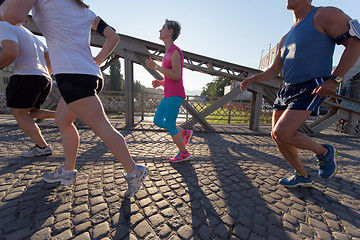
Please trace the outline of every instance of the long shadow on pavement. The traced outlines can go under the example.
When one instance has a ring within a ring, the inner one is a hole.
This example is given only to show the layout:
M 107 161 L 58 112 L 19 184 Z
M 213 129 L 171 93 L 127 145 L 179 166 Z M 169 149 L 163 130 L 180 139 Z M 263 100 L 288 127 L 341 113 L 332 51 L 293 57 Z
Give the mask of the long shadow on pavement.
M 234 235 L 243 239 L 252 238 L 274 238 L 289 239 L 289 231 L 283 228 L 280 219 L 269 207 L 269 203 L 264 198 L 264 193 L 270 192 L 274 189 L 264 189 L 268 186 L 262 187 L 262 182 L 266 177 L 260 180 L 261 174 L 266 172 L 256 160 L 256 158 L 261 155 L 261 151 L 247 146 L 251 142 L 241 143 L 241 146 L 236 146 L 236 143 L 224 139 L 222 135 L 217 134 L 213 134 L 208 141 L 209 149 L 220 189 L 222 189 L 221 194 L 226 204 L 223 218 L 228 214 L 231 216 L 237 216 L 236 220 L 229 225 L 229 234 Z M 242 153 L 238 156 L 234 156 L 233 146 L 240 147 Z M 270 184 L 275 181 L 271 178 Z M 259 145 L 259 143 L 252 143 L 255 145 Z
M 337 218 L 332 218 L 332 220 L 337 221 L 337 219 L 345 220 L 348 224 L 352 225 L 356 229 L 360 229 L 360 214 L 355 210 L 356 206 L 355 204 L 351 210 L 350 206 L 350 202 L 348 206 L 347 206 L 340 202 L 336 198 L 317 189 L 315 187 L 311 188 L 305 188 L 289 189 L 287 190 L 296 196 L 303 201 L 305 205 L 306 205 L 311 209 L 311 205 L 319 207 L 325 211 L 320 214 L 316 214 L 316 218 L 323 222 L 326 222 L 326 217 L 327 217 L 325 213 L 329 213 L 337 217 Z M 321 210 L 319 209 L 312 208 L 316 212 Z
M 11 126 L 9 127 L 0 127 L 0 142 L 3 141 L 10 141 L 15 145 L 23 145 L 25 141 L 26 142 L 30 142 L 31 145 L 28 146 L 33 146 L 33 144 L 28 136 L 23 133 L 23 132 L 19 127 L 15 126 Z M 56 128 L 44 128 L 40 130 L 42 130 L 44 135 L 53 134 L 58 134 L 60 131 Z M 58 139 L 59 141 L 62 139 Z
M 190 152 L 210 147 L 204 151 L 208 156 L 194 154 L 194 159 L 190 162 L 169 165 L 168 160 L 153 157 L 158 155 L 167 156 L 167 147 L 173 144 L 167 135 L 148 132 L 132 135 L 132 132 L 125 131 L 131 152 L 148 150 L 152 152 L 145 161 L 154 165 L 153 170 L 161 174 L 172 169 L 181 175 L 181 182 L 187 185 L 194 233 L 202 237 L 211 236 L 222 239 L 235 236 L 242 238 L 267 238 L 271 236 L 277 238 L 288 239 L 290 234 L 296 231 L 285 227 L 280 216 L 292 208 L 291 197 L 304 201 L 310 207 L 315 205 L 334 215 L 339 216 L 340 220 L 346 220 L 354 227 L 359 229 L 359 214 L 352 208 L 342 202 L 335 196 L 329 193 L 324 193 L 316 187 L 312 190 L 300 189 L 289 190 L 277 187 L 277 179 L 284 174 L 283 169 L 290 170 L 286 162 L 274 153 L 274 146 L 269 146 L 269 140 L 258 138 L 256 143 L 252 143 L 243 136 L 239 140 L 226 135 L 210 134 L 195 134 L 196 139 L 204 138 L 205 143 L 199 143 L 195 141 L 193 145 L 189 145 Z M 71 191 L 66 187 L 56 187 L 52 184 L 46 185 L 43 193 L 43 182 L 35 180 L 33 185 L 26 186 L 26 181 L 20 183 L 14 192 L 14 197 L 0 204 L 0 236 L 7 234 L 21 234 L 29 229 L 27 225 L 5 229 L 15 219 L 6 220 L 1 216 L 8 216 L 13 211 L 17 212 L 16 219 L 30 211 L 29 217 L 34 216 L 32 210 L 28 209 L 27 204 L 35 199 L 39 206 L 47 207 L 37 225 L 28 230 L 33 234 L 39 230 L 48 231 L 47 226 L 53 215 L 57 217 L 63 203 L 56 197 L 60 194 L 65 195 L 65 200 L 76 194 L 75 198 L 82 201 L 65 201 L 74 208 L 79 207 L 89 200 L 87 196 L 96 199 L 104 198 L 99 204 L 90 202 L 91 207 L 99 207 L 106 202 L 109 215 L 103 211 L 91 216 L 92 226 L 111 219 L 112 236 L 116 239 L 128 239 L 134 227 L 142 227 L 139 223 L 132 224 L 130 220 L 132 203 L 127 200 L 119 200 L 118 193 L 125 183 L 120 175 L 122 168 L 111 155 L 103 143 L 93 135 L 86 134 L 81 140 L 79 159 L 77 165 L 79 176 Z M 340 178 L 324 186 L 357 199 L 359 184 Z M 9 173 L 14 173 L 7 181 L 12 184 L 18 175 L 24 174 L 31 159 L 21 163 L 19 158 L 9 169 L 4 168 L 0 170 L 0 175 L 5 177 Z M 174 204 L 176 199 L 167 199 L 169 195 L 167 188 L 175 192 L 179 190 L 169 182 L 167 186 L 158 185 L 158 180 L 146 180 L 146 185 L 154 184 L 160 190 L 166 189 L 162 197 Z M 60 233 L 62 228 L 67 225 L 58 224 L 52 235 Z M 148 201 L 147 196 L 137 198 L 135 204 L 142 205 L 142 201 Z M 59 159 L 47 158 L 45 162 L 58 163 Z M 143 157 L 135 157 L 135 160 L 143 161 Z M 157 204 L 163 203 L 159 197 Z M 300 219 L 294 225 L 304 221 Z M 178 181 L 175 176 L 171 181 Z M 13 163 L 11 158 L 5 160 Z M 155 193 L 150 192 L 153 199 Z M 18 205 L 23 201 L 27 201 L 22 205 Z M 178 198 L 187 195 L 177 195 Z M 81 191 L 87 192 L 82 196 Z M 275 177 L 270 174 L 276 172 Z M 161 207 L 162 211 L 168 210 Z M 178 230 L 176 225 L 173 229 Z M 151 189 L 145 189 L 151 191 L 156 191 Z
M 209 197 L 203 190 L 199 183 L 200 180 L 198 178 L 195 169 L 190 162 L 186 162 L 182 163 L 174 163 L 170 165 L 181 174 L 183 180 L 186 184 L 188 188 L 188 192 L 190 196 L 190 200 L 192 219 L 193 235 L 198 234 L 201 239 L 212 239 L 216 236 L 220 238 L 228 238 L 228 228 L 224 222 L 221 219 L 220 215 L 215 209 L 208 197 Z
M 120 239 L 125 240 L 130 239 L 130 230 L 131 226 L 130 221 L 131 212 L 130 201 L 129 199 L 126 199 L 121 202 L 121 206 L 118 212 L 114 215 L 113 220 L 113 225 L 118 226 L 115 230 L 114 232 L 113 239 L 116 240 Z
M 318 184 L 310 190 L 298 189 L 293 189 L 289 190 L 284 188 L 276 191 L 274 195 L 275 197 L 277 193 L 283 194 L 283 198 L 280 197 L 279 200 L 286 199 L 292 199 L 283 191 L 288 191 L 296 196 L 301 200 L 308 200 L 303 204 L 311 205 L 315 205 L 336 216 L 335 220 L 340 222 L 343 220 L 347 221 L 351 228 L 358 229 L 360 224 L 360 216 L 356 209 L 358 208 L 355 203 L 350 203 L 349 197 L 355 201 L 359 199 L 360 186 L 356 183 L 339 177 L 335 177 L 327 183 L 324 182 L 327 180 L 317 179 L 320 184 L 323 182 L 324 186 L 322 190 L 317 190 Z M 233 151 L 239 153 L 239 160 L 241 161 L 242 156 L 246 156 L 246 161 L 256 161 L 260 164 L 272 164 L 282 169 L 287 163 L 283 159 L 279 160 L 285 163 L 276 162 L 279 158 L 268 153 L 272 152 L 267 150 L 267 147 L 263 147 L 264 152 L 260 153 L 258 149 L 249 148 L 243 143 L 238 143 L 237 149 L 241 149 L 242 154 L 233 148 L 233 142 L 228 142 L 218 135 L 215 139 L 216 144 L 212 144 L 213 138 L 209 144 L 212 156 L 216 157 L 220 153 L 225 155 L 232 154 L 228 151 Z M 291 210 L 291 205 L 296 203 L 290 203 L 290 207 L 274 202 L 274 206 L 281 208 L 285 211 Z M 259 191 L 258 194 L 265 195 L 261 188 L 253 188 L 252 193 Z M 300 217 L 299 220 L 294 221 L 294 227 L 302 220 L 306 221 Z M 223 146 L 227 146 L 228 150 L 225 151 L 220 149 Z M 262 158 L 256 160 L 254 157 L 258 156 L 263 154 Z M 221 175 L 221 164 L 219 164 L 219 169 L 218 171 Z M 329 188 L 330 191 L 323 192 L 324 188 Z M 334 192 L 338 192 L 338 196 L 336 198 L 331 196 L 335 196 Z M 248 196 L 254 199 L 258 198 L 255 193 L 255 196 Z M 345 201 L 341 196 L 342 194 L 346 194 Z M 328 225 L 324 217 L 321 221 Z M 266 177 L 259 181 L 267 182 Z M 261 177 L 261 173 L 259 172 L 257 177 Z M 266 205 L 265 201 L 259 205 Z M 314 164 L 309 159 L 310 165 Z M 280 226 L 284 224 L 274 223 Z M 348 167 L 348 162 L 344 163 Z M 255 143 L 254 145 L 258 144 L 261 145 L 261 143 Z M 225 181 L 224 186 L 228 185 Z M 314 224 L 313 220 L 310 224 Z M 288 229 L 283 232 L 286 233 Z M 315 173 L 317 170 L 313 170 Z M 311 218 L 311 215 L 307 217 Z M 252 231 L 256 231 L 254 228 Z M 350 232 L 355 230 L 349 230 Z
M 355 142 L 359 143 L 359 139 L 349 138 L 343 138 L 339 140 L 335 137 L 329 138 L 321 139 L 314 139 L 319 142 L 326 142 L 337 147 L 338 153 L 337 159 L 339 168 L 338 174 L 332 178 L 324 180 L 318 177 L 317 168 L 318 166 L 315 158 L 310 151 L 305 151 L 300 152 L 300 157 L 306 168 L 313 177 L 315 183 L 319 183 L 329 188 L 354 197 L 355 199 L 359 199 L 360 185 L 352 178 L 359 173 L 353 169 L 353 166 L 358 167 L 360 162 L 359 153 L 354 155 L 347 154 L 348 150 L 353 151 L 359 149 Z M 290 175 L 293 169 L 291 167 L 281 155 L 273 143 L 269 147 L 264 140 L 265 136 L 260 137 L 256 137 L 256 142 L 252 143 L 245 143 L 232 136 L 230 138 L 232 142 L 228 144 L 230 149 L 240 157 L 244 161 L 254 161 L 258 162 L 269 163 L 282 169 L 289 171 L 288 175 Z M 341 171 L 350 175 L 349 180 L 341 176 Z M 247 149 L 252 149 L 253 153 L 251 155 L 247 154 Z M 352 171 L 347 172 L 346 168 Z M 255 151 L 256 147 L 260 150 Z M 304 152 L 306 156 L 303 156 Z M 281 176 L 282 177 L 287 175 Z
M 68 190 L 66 187 L 55 190 L 55 185 L 53 184 L 46 185 L 40 177 L 36 177 L 37 173 L 33 170 L 28 170 L 27 172 L 23 171 L 22 173 L 23 177 L 18 179 L 13 179 L 8 181 L 9 185 L 11 181 L 12 186 L 8 191 L 5 197 L 1 199 L 0 212 L 0 239 L 8 240 L 21 239 L 28 239 L 33 236 L 33 239 L 50 239 L 51 237 L 49 228 L 53 228 L 55 233 L 60 233 L 71 225 L 64 223 L 53 227 L 54 219 L 53 214 L 57 211 L 62 204 L 60 200 L 56 197 L 54 192 L 57 191 L 57 194 L 65 194 Z M 1 187 L 7 186 L 3 181 Z M 16 181 L 15 185 L 12 181 Z

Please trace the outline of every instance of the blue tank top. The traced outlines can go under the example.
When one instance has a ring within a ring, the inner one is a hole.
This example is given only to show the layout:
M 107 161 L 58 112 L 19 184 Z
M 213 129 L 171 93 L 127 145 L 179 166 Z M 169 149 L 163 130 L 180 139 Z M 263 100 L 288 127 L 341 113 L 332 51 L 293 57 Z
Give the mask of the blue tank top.
M 317 7 L 312 10 L 299 24 L 294 26 L 288 33 L 281 48 L 281 58 L 283 62 L 283 72 L 284 82 L 291 85 L 301 83 L 319 77 L 327 77 L 331 75 L 335 42 L 331 37 L 318 31 L 313 25 L 313 19 L 314 15 L 319 8 Z

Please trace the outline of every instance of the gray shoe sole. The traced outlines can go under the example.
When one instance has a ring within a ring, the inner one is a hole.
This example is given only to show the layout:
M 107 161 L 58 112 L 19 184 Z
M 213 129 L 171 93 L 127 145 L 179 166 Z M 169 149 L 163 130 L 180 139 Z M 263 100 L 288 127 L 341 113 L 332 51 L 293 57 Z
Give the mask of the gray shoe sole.
M 47 179 L 43 177 L 42 179 L 46 182 L 49 183 L 54 183 L 59 182 L 63 185 L 69 185 L 73 184 L 73 183 L 75 180 L 76 179 L 72 180 L 66 180 L 62 179 L 58 180 L 51 179 Z
M 47 154 L 42 154 L 28 155 L 29 156 L 25 155 L 21 155 L 21 157 L 29 158 L 33 157 L 48 156 L 52 155 L 52 153 L 45 153 Z

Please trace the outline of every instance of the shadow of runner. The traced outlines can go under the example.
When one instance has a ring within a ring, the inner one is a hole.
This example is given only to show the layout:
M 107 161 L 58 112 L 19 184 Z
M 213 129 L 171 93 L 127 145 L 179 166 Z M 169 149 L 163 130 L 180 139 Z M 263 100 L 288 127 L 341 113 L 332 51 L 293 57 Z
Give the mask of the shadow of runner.
M 0 177 L 9 173 L 13 173 L 27 166 L 30 166 L 34 164 L 34 161 L 39 162 L 46 160 L 52 159 L 54 157 L 45 156 L 41 156 L 39 157 L 26 158 L 20 157 L 14 157 L 10 158 L 8 157 L 1 160 L 1 162 L 5 165 L 1 168 L 0 169 Z
M 29 147 L 32 147 L 36 144 L 32 142 L 32 140 L 17 126 L 13 126 L 15 127 L 0 127 L 0 142 L 7 142 L 11 141 L 12 145 L 17 148 L 22 145 L 23 150 L 29 150 Z M 52 137 L 45 137 L 47 142 L 50 144 L 54 141 L 58 141 L 51 135 L 55 135 L 59 134 L 59 130 L 57 128 L 45 127 L 40 127 L 41 131 L 42 131 L 42 135 L 50 136 Z M 11 144 L 10 147 L 12 147 Z
M 291 189 L 286 188 L 277 184 L 278 179 L 283 175 L 282 171 L 277 171 L 289 165 L 283 158 L 279 163 L 280 158 L 275 154 L 271 155 L 271 149 L 263 145 L 263 140 L 258 139 L 259 143 L 250 143 L 244 138 L 243 142 L 237 141 L 237 146 L 235 146 L 232 139 L 228 140 L 229 136 L 223 136 L 226 140 L 219 136 L 215 139 L 216 144 L 212 144 L 213 138 L 209 144 L 211 150 L 212 156 L 218 156 L 236 153 L 242 161 L 238 163 L 243 170 L 244 174 L 250 177 L 253 187 L 249 188 L 249 192 L 243 200 L 246 206 L 258 214 L 263 215 L 255 204 L 253 206 L 245 201 L 251 200 L 261 205 L 267 202 L 269 206 L 265 207 L 265 211 L 269 210 L 273 211 L 274 218 L 265 215 L 264 227 L 268 221 L 268 226 L 277 226 L 286 234 L 289 232 L 310 237 L 316 236 L 320 238 L 325 236 L 331 239 L 334 225 L 337 232 L 343 234 L 346 232 L 349 236 L 356 237 L 360 236 L 358 232 L 360 223 L 359 206 L 359 184 L 355 181 L 349 181 L 343 178 L 347 174 L 354 174 L 342 172 L 343 176 L 338 175 L 328 180 L 321 179 L 317 176 L 316 161 L 307 157 L 304 163 L 313 175 L 315 184 L 313 189 L 305 189 L 301 188 Z M 340 159 L 340 168 L 353 164 L 345 159 Z M 214 161 L 218 167 L 220 175 L 222 166 L 221 161 Z M 256 195 L 260 195 L 266 202 L 261 203 Z M 259 165 L 258 169 L 252 170 L 252 165 Z M 257 221 L 257 217 L 250 217 L 253 221 Z M 258 232 L 253 225 L 252 231 Z M 240 186 L 246 186 L 246 183 L 240 183 Z M 220 148 L 225 145 L 227 150 Z M 339 146 L 344 146 L 344 143 L 339 143 Z M 228 185 L 224 180 L 224 186 Z M 274 145 L 273 150 L 277 151 Z M 266 173 L 271 171 L 271 175 Z M 269 228 L 269 233 L 273 231 Z M 250 167 L 251 171 L 247 171 Z
M 360 199 L 360 186 L 359 182 L 360 178 L 354 179 L 359 175 L 357 169 L 359 164 L 356 163 L 360 161 L 358 157 L 360 153 L 355 153 L 355 151 L 359 151 L 354 146 L 354 138 L 342 138 L 340 141 L 338 137 L 329 137 L 324 141 L 337 147 L 338 153 L 337 161 L 339 169 L 337 175 L 329 179 L 323 179 L 318 176 L 318 165 L 315 157 L 311 151 L 303 150 L 299 150 L 299 156 L 308 172 L 312 175 L 315 184 L 319 183 L 324 185 L 324 187 L 338 191 L 343 194 L 352 196 L 356 199 Z M 233 143 L 228 145 L 230 150 L 238 156 L 243 161 L 254 161 L 264 164 L 262 165 L 269 164 L 285 170 L 289 172 L 285 174 L 279 174 L 279 178 L 290 176 L 293 170 L 289 163 L 285 160 L 276 147 L 274 143 L 272 147 L 267 146 L 269 145 L 263 140 L 267 138 L 265 136 L 261 137 L 252 137 L 256 139 L 256 143 L 248 143 L 239 141 L 240 138 L 230 137 L 231 141 L 236 142 L 235 146 Z M 324 140 L 320 139 L 315 140 L 322 143 Z M 353 155 L 346 153 L 352 150 Z M 252 151 L 251 155 L 247 151 Z M 262 151 L 257 151 L 256 148 Z
M 53 228 L 55 232 L 60 233 L 67 227 L 63 225 L 57 227 L 53 226 L 54 222 L 54 214 L 62 204 L 60 200 L 56 197 L 54 192 L 58 190 L 58 194 L 62 192 L 66 192 L 68 188 L 54 189 L 57 187 L 53 184 L 46 184 L 42 181 L 41 177 L 37 177 L 33 182 L 29 184 L 27 177 L 32 175 L 28 173 L 29 175 L 25 174 L 24 177 L 19 179 L 1 200 L 0 211 L 0 239 L 8 240 L 21 239 L 41 239 L 51 239 L 51 232 L 50 228 Z M 1 186 L 5 186 L 3 182 Z M 70 224 L 67 225 L 70 229 Z
M 328 221 L 342 222 L 346 221 L 345 225 L 346 231 L 358 231 L 360 228 L 360 215 L 358 211 L 359 206 L 354 203 L 354 200 L 348 199 L 344 199 L 342 203 L 337 199 L 335 198 L 336 192 L 331 192 L 325 193 L 315 187 L 310 188 L 306 188 L 288 189 L 288 191 L 295 195 L 304 202 L 304 207 L 308 209 L 308 211 L 312 211 L 313 215 L 308 217 L 309 224 L 313 227 L 317 227 L 315 222 L 310 219 L 315 219 L 324 223 Z M 320 208 L 313 207 L 314 205 L 320 207 Z M 357 199 L 356 196 L 353 196 L 355 200 Z M 359 196 L 357 193 L 357 198 Z
M 113 216 L 112 225 L 114 226 L 118 226 L 114 232 L 113 233 L 113 239 L 116 240 L 126 240 L 130 239 L 130 235 L 131 223 L 130 224 L 131 211 L 130 200 L 128 199 L 124 199 L 121 204 L 121 206 L 118 212 Z
M 53 156 L 44 156 L 27 158 L 21 157 L 22 151 L 29 150 L 30 146 L 33 147 L 35 144 L 31 140 L 31 139 L 24 134 L 21 129 L 17 128 L 0 128 L 0 149 L 1 147 L 0 156 L 0 176 L 8 173 L 12 173 L 29 165 L 33 165 L 34 162 L 41 163 L 46 160 L 55 158 Z M 57 136 L 58 132 L 57 129 L 47 129 L 43 131 L 43 133 L 47 141 L 53 148 L 55 152 L 55 148 L 59 145 L 57 142 Z
M 268 145 L 269 140 L 261 142 L 261 140 L 264 136 L 256 137 L 260 139 L 258 143 L 251 142 L 255 139 L 249 140 L 247 136 L 239 136 L 243 142 L 233 141 L 231 136 L 217 134 L 213 134 L 207 139 L 211 158 L 216 179 L 215 187 L 209 186 L 210 190 L 216 189 L 217 187 L 221 190 L 212 192 L 224 200 L 224 206 L 220 206 L 223 211 L 220 219 L 227 225 L 228 229 L 227 234 L 232 237 L 238 237 L 241 239 L 255 239 L 262 238 L 269 239 L 273 238 L 282 239 L 289 239 L 295 236 L 289 229 L 283 228 L 280 215 L 279 210 L 270 206 L 274 203 L 274 199 L 270 197 L 271 193 L 276 191 L 277 177 L 271 174 L 271 163 L 259 161 L 257 160 L 265 154 L 269 157 L 264 157 L 268 160 L 272 157 L 278 159 L 278 157 L 271 155 L 270 152 L 264 153 L 259 146 L 264 145 Z M 224 236 L 225 232 L 221 234 Z
M 215 238 L 215 234 L 224 239 L 229 237 L 228 233 L 227 235 L 222 235 L 227 232 L 227 227 L 222 221 L 219 215 L 208 198 L 208 196 L 204 192 L 199 184 L 199 180 L 196 172 L 190 161 L 182 163 L 172 163 L 171 166 L 178 171 L 181 175 L 188 188 L 188 190 L 190 197 L 191 212 L 192 218 L 193 236 L 197 233 L 203 239 L 211 239 Z

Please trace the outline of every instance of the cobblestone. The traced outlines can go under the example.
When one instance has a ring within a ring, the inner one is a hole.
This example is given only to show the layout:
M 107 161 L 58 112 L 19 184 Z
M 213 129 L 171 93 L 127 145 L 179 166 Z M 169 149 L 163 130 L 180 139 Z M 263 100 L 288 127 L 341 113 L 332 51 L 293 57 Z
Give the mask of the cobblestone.
M 79 130 L 81 141 L 78 160 L 76 166 L 79 174 L 73 185 L 65 186 L 44 183 L 41 178 L 43 172 L 56 169 L 64 160 L 59 130 L 52 126 L 40 125 L 45 138 L 53 148 L 53 156 L 26 159 L 18 157 L 21 152 L 28 149 L 33 144 L 15 125 L 3 126 L 0 119 L 0 240 L 11 239 L 74 239 L 78 240 L 99 239 L 105 240 L 124 239 L 288 239 L 360 239 L 360 217 L 360 160 L 359 138 L 333 134 L 328 134 L 313 136 L 316 141 L 333 144 L 338 150 L 339 172 L 333 179 L 324 180 L 318 177 L 316 164 L 311 153 L 304 151 L 300 152 L 303 163 L 314 179 L 314 188 L 305 188 L 287 189 L 278 185 L 278 178 L 291 175 L 291 168 L 282 158 L 268 132 L 262 132 L 255 134 L 237 134 L 201 133 L 196 131 L 188 149 L 192 155 L 192 161 L 174 164 L 169 163 L 168 159 L 177 153 L 177 149 L 170 136 L 165 132 L 136 129 L 135 131 L 122 130 L 134 160 L 149 167 L 150 172 L 138 194 L 130 200 L 122 197 L 126 189 L 126 183 L 122 174 L 123 168 L 108 151 L 104 143 L 89 130 L 85 128 Z
M 109 234 L 110 230 L 109 225 L 107 222 L 104 222 L 94 226 L 93 231 L 93 238 L 96 239 L 97 239 L 101 237 L 105 237 Z

